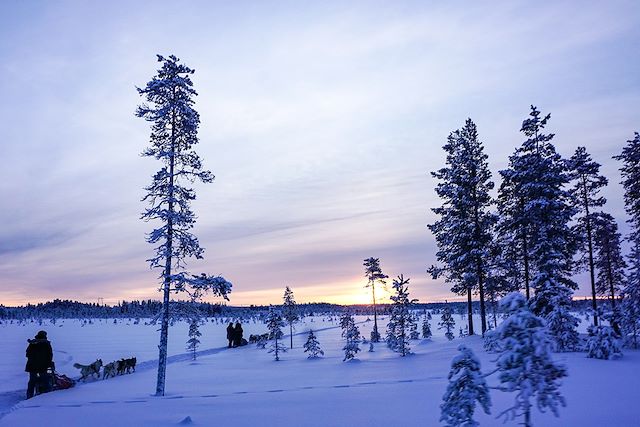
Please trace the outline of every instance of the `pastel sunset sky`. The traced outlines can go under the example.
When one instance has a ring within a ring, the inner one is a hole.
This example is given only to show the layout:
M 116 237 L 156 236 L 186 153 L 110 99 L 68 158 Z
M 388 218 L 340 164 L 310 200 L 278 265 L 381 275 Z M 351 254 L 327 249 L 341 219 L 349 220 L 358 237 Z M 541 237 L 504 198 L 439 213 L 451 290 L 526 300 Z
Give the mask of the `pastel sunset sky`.
M 353 303 L 370 301 L 364 286 L 362 259 L 379 256 L 385 274 L 410 276 L 412 294 L 422 302 L 452 299 L 448 287 L 427 277 L 426 268 L 435 262 L 435 242 L 426 225 L 435 219 L 430 209 L 439 204 L 429 172 L 444 165 L 443 145 L 449 132 L 462 126 L 468 116 L 476 122 L 496 180 L 509 155 L 524 139 L 518 130 L 532 103 L 553 116 L 548 127 L 560 154 L 569 157 L 578 145 L 585 145 L 610 181 L 607 208 L 626 230 L 618 166 L 612 158 L 640 126 L 640 1 L 567 2 L 293 1 L 8 1 L 0 2 L 0 150 L 0 304 L 11 305 L 62 298 L 113 303 L 123 299 L 158 298 L 156 275 L 145 261 L 153 252 L 143 237 L 153 227 L 141 221 L 143 188 L 160 164 L 139 154 L 148 143 L 149 124 L 133 116 L 140 99 L 135 88 L 144 85 L 157 71 L 156 54 L 174 54 L 195 70 L 196 108 L 201 116 L 200 144 L 195 147 L 217 179 L 213 184 L 196 186 L 198 197 L 193 207 L 199 218 L 194 231 L 206 249 L 204 260 L 189 263 L 190 271 L 224 275 L 234 286 L 230 304 L 279 303 L 285 285 L 291 286 L 299 302 L 319 301 Z M 587 295 L 587 277 L 578 276 L 578 296 Z

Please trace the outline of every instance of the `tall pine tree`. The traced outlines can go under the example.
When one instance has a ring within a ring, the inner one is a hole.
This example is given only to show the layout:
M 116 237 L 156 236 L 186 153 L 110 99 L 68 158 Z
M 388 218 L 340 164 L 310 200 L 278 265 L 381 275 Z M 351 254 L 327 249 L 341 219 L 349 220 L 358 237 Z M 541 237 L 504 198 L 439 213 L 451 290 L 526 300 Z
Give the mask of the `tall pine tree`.
M 190 77 L 195 71 L 180 63 L 178 58 L 171 56 L 167 58 L 157 55 L 161 67 L 146 87 L 137 89 L 149 104 L 143 104 L 138 107 L 136 115 L 152 123 L 150 141 L 151 145 L 141 155 L 161 161 L 162 167 L 153 177 L 151 184 L 144 189 L 148 192 L 143 200 L 151 205 L 142 214 L 143 221 L 157 221 L 161 224 L 147 236 L 147 241 L 156 246 L 154 256 L 148 260 L 151 267 L 160 269 L 161 290 L 163 294 L 156 395 L 164 396 L 166 371 L 170 298 L 172 292 L 210 291 L 214 295 L 228 299 L 227 295 L 231 292 L 231 284 L 221 277 L 202 274 L 195 276 L 185 271 L 185 260 L 190 257 L 201 259 L 204 251 L 196 237 L 190 232 L 197 218 L 189 206 L 196 196 L 194 190 L 185 185 L 198 181 L 209 184 L 214 178 L 212 173 L 203 169 L 201 159 L 192 147 L 199 142 L 197 134 L 200 121 L 199 115 L 194 108 L 194 98 L 197 94 Z
M 578 321 L 570 312 L 572 292 L 577 286 L 571 279 L 575 247 L 569 223 L 575 211 L 570 203 L 570 194 L 563 188 L 568 182 L 567 165 L 556 151 L 551 141 L 555 135 L 542 133 L 551 116 L 542 116 L 535 106 L 531 106 L 529 118 L 523 121 L 521 130 L 527 138 L 509 159 L 509 168 L 501 171 L 503 182 L 500 188 L 498 205 L 501 213 L 501 229 L 511 236 L 504 241 L 519 243 L 524 269 L 526 292 L 529 298 L 529 282 L 535 293 L 530 302 L 533 311 L 548 321 L 550 331 L 556 342 L 556 351 L 572 350 L 578 339 L 576 327 Z
M 296 302 L 294 298 L 293 291 L 287 285 L 283 297 L 283 318 L 288 324 L 290 328 L 290 348 L 293 349 L 293 324 L 299 320 L 299 314 Z
M 491 230 L 496 217 L 488 211 L 493 202 L 490 193 L 494 186 L 482 142 L 479 140 L 476 125 L 471 119 L 467 119 L 463 127 L 451 133 L 443 148 L 447 154 L 445 167 L 431 174 L 440 181 L 434 189 L 443 202 L 442 206 L 432 209 L 440 218 L 429 226 L 438 243 L 437 259 L 443 266 L 428 269 L 435 279 L 442 274 L 447 282 L 452 284 L 452 291 L 458 294 L 466 294 L 467 300 L 469 334 L 474 335 L 472 301 L 472 294 L 475 289 L 479 292 L 482 334 L 486 330 L 485 283 L 487 276 Z
M 595 258 L 594 263 L 597 271 L 596 290 L 598 295 L 610 297 L 611 309 L 616 310 L 616 297 L 620 292 L 625 281 L 625 270 L 627 266 L 621 251 L 621 235 L 618 230 L 618 226 L 614 218 L 609 214 L 605 213 L 601 213 L 595 218 L 594 225 L 594 238 Z
M 377 321 L 377 307 L 375 291 L 377 284 L 384 286 L 388 277 L 382 272 L 379 259 L 371 257 L 372 258 L 365 259 L 363 265 L 365 268 L 365 276 L 367 279 L 367 283 L 366 287 L 370 287 L 372 291 L 373 306 L 374 314 L 374 325 L 371 334 L 371 342 L 379 342 L 380 338 Z
M 640 331 L 640 134 L 636 132 L 633 139 L 628 141 L 621 154 L 613 158 L 620 161 L 622 165 L 620 169 L 623 181 L 625 209 L 629 217 L 628 222 L 631 226 L 631 231 L 628 238 L 633 248 L 628 258 L 629 268 L 626 284 L 622 292 L 623 300 L 622 318 L 623 328 L 627 344 L 631 344 L 634 348 L 638 348 L 638 335 Z
M 605 205 L 606 199 L 599 194 L 602 188 L 608 184 L 607 178 L 600 174 L 600 164 L 594 161 L 584 147 L 579 147 L 569 161 L 570 179 L 574 182 L 569 194 L 578 217 L 574 232 L 578 242 L 580 252 L 586 255 L 585 260 L 589 271 L 592 296 L 593 322 L 595 327 L 598 324 L 595 271 L 594 250 L 594 224 L 597 214 L 596 209 Z

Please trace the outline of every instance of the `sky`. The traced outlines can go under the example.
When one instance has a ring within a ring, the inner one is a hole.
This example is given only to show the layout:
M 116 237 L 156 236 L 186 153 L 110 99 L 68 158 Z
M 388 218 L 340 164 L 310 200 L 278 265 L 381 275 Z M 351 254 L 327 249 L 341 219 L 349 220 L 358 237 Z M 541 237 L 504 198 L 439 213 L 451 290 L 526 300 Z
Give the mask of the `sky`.
M 292 288 L 299 302 L 367 303 L 370 298 L 364 286 L 362 259 L 378 256 L 386 275 L 410 277 L 410 293 L 422 302 L 453 300 L 447 284 L 430 279 L 425 270 L 435 262 L 435 241 L 426 226 L 436 219 L 430 209 L 439 204 L 430 172 L 443 166 L 445 137 L 471 117 L 476 123 L 497 183 L 510 154 L 525 139 L 518 130 L 532 103 L 552 117 L 548 126 L 559 152 L 568 158 L 579 144 L 585 146 L 610 180 L 607 208 L 626 230 L 618 165 L 611 159 L 640 128 L 640 3 L 636 1 L 463 2 L 397 1 L 262 2 L 168 1 L 6 1 L 0 2 L 0 151 L 0 304 L 14 305 L 60 298 L 113 303 L 123 299 L 159 298 L 157 275 L 145 261 L 153 252 L 144 235 L 154 227 L 140 220 L 144 191 L 159 163 L 139 155 L 148 144 L 149 124 L 133 115 L 141 99 L 137 92 L 157 71 L 156 54 L 175 55 L 195 70 L 196 108 L 201 116 L 199 153 L 216 178 L 213 184 L 195 186 L 198 197 L 192 206 L 199 218 L 194 230 L 206 252 L 203 260 L 189 262 L 189 271 L 222 275 L 233 283 L 230 305 L 280 303 L 285 284 Z M 578 296 L 587 295 L 587 276 L 578 276 Z

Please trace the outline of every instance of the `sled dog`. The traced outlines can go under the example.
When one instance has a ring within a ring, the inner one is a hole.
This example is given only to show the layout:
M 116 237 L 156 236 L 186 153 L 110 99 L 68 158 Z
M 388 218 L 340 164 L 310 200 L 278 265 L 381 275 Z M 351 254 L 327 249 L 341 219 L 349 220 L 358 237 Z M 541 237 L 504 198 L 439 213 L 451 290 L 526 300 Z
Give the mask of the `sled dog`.
M 100 369 L 102 366 L 102 361 L 103 360 L 99 359 L 89 365 L 85 365 L 74 363 L 74 367 L 80 370 L 81 376 L 81 380 L 85 380 L 90 376 L 97 376 L 99 379 L 100 373 Z
M 116 362 L 113 362 L 106 364 L 103 369 L 103 379 L 105 379 L 109 377 L 115 377 L 117 372 L 116 366 Z

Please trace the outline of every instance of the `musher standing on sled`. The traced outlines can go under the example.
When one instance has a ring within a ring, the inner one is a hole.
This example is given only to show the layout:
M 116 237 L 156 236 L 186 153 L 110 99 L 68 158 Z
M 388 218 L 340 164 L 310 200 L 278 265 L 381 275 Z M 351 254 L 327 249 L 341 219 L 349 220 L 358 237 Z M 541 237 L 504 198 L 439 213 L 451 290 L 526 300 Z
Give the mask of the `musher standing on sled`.
M 35 339 L 28 340 L 29 344 L 26 350 L 27 361 L 25 371 L 29 373 L 29 378 L 27 392 L 27 399 L 34 397 L 35 388 L 37 383 L 44 380 L 49 368 L 54 368 L 52 345 L 48 340 L 46 331 L 40 331 L 36 334 Z

